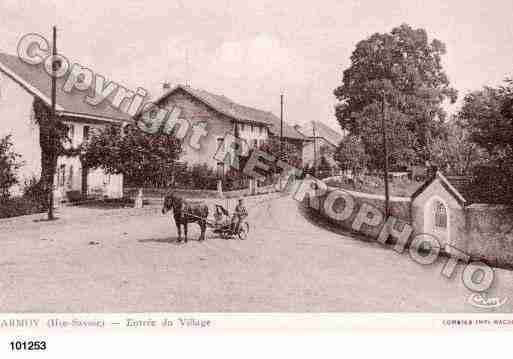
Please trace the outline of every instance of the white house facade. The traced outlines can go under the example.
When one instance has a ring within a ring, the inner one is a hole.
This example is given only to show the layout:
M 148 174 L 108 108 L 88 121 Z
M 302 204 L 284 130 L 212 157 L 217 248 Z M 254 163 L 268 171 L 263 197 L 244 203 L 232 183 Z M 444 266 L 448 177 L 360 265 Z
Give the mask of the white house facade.
M 51 79 L 42 67 L 25 64 L 16 56 L 0 53 L 0 119 L 2 126 L 0 130 L 0 136 L 11 135 L 14 145 L 14 151 L 22 156 L 23 165 L 17 174 L 20 184 L 10 190 L 16 195 L 21 194 L 25 182 L 33 178 L 39 179 L 41 172 L 41 151 L 39 143 L 39 128 L 34 119 L 33 103 L 36 98 L 42 101 L 46 106 L 50 107 L 50 93 Z M 79 191 L 85 194 L 103 197 L 118 198 L 123 196 L 123 176 L 106 174 L 102 169 L 91 169 L 84 173 L 78 156 L 67 157 L 59 156 L 57 165 L 54 192 L 56 203 L 60 203 L 67 200 L 70 192 Z M 83 98 L 75 93 L 67 93 L 62 90 L 62 82 L 58 82 L 57 90 L 57 114 L 63 123 L 67 124 L 69 131 L 69 136 L 72 141 L 70 145 L 76 148 L 81 145 L 84 140 L 94 132 L 112 124 L 120 125 L 130 119 L 121 112 L 117 113 L 111 109 L 87 106 Z

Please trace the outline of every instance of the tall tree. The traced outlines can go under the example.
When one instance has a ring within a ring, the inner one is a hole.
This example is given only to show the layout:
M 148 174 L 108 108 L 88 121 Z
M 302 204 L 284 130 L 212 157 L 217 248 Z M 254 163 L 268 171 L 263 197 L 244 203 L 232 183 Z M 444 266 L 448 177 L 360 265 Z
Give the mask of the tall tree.
M 351 171 L 353 176 L 358 177 L 364 172 L 368 165 L 369 158 L 365 151 L 364 145 L 359 137 L 352 135 L 346 135 L 339 145 L 335 153 L 334 158 L 342 169 Z
M 478 191 L 478 195 L 483 201 L 501 203 L 513 203 L 513 183 L 511 179 L 513 175 L 513 80 L 506 80 L 505 84 L 499 88 L 486 87 L 481 90 L 472 92 L 465 97 L 461 110 L 457 113 L 458 119 L 470 134 L 469 139 L 486 152 L 486 158 L 483 164 L 474 170 L 475 179 L 474 188 Z
M 100 132 L 94 134 L 88 142 L 84 144 L 82 159 L 84 165 L 88 168 L 101 168 L 111 174 L 122 174 L 140 188 L 148 183 L 152 183 L 155 178 L 169 177 L 173 175 L 176 161 L 181 153 L 181 143 L 174 135 L 160 132 L 156 134 L 147 134 L 134 125 L 127 125 L 123 129 L 118 126 L 111 126 Z
M 431 164 L 435 166 L 446 174 L 458 176 L 467 176 L 472 175 L 473 171 L 476 167 L 485 163 L 488 157 L 485 150 L 480 146 L 471 140 L 471 135 L 467 127 L 465 126 L 455 117 L 445 124 L 445 129 L 446 133 L 444 135 L 429 141 L 431 158 Z
M 9 198 L 10 192 L 10 188 L 14 185 L 18 183 L 16 175 L 16 171 L 21 167 L 22 163 L 20 160 L 21 156 L 13 150 L 13 146 L 12 139 L 10 135 L 0 138 L 0 199 L 5 200 Z
M 441 127 L 447 116 L 441 104 L 446 100 L 456 102 L 457 92 L 451 86 L 448 78 L 442 67 L 442 56 L 446 51 L 445 45 L 437 39 L 429 41 L 427 33 L 424 29 L 416 29 L 404 24 L 387 33 L 381 34 L 377 33 L 358 43 L 351 57 L 351 65 L 343 73 L 342 84 L 333 92 L 340 102 L 336 107 L 336 116 L 342 129 L 361 138 L 373 166 L 380 168 L 384 160 L 381 136 L 381 101 L 385 96 L 388 111 L 386 124 L 391 151 L 390 158 L 393 165 L 403 165 L 415 162 L 423 162 L 429 159 L 428 140 L 440 135 Z

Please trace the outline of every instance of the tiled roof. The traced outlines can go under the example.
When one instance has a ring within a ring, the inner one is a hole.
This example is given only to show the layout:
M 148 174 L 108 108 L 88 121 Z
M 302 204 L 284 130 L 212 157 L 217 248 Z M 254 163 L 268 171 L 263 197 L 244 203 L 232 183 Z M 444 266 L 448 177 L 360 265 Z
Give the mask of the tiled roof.
M 42 64 L 38 65 L 31 65 L 24 62 L 16 56 L 3 53 L 0 52 L 0 71 L 16 82 L 34 96 L 38 97 L 50 106 L 51 90 L 51 77 L 45 70 Z M 57 85 L 56 108 L 58 113 L 74 116 L 90 116 L 109 121 L 122 121 L 131 120 L 129 115 L 112 107 L 108 98 L 101 104 L 97 106 L 93 106 L 84 101 L 89 92 L 73 90 L 69 93 L 63 90 L 63 86 L 66 79 L 66 75 L 56 80 Z M 112 96 L 114 96 L 116 91 L 113 92 Z
M 323 138 L 334 146 L 338 146 L 342 140 L 344 136 L 329 126 L 319 121 L 311 121 L 304 126 L 300 126 L 297 130 L 307 137 L 314 137 L 314 131 L 316 138 Z
M 198 99 L 216 111 L 225 115 L 237 121 L 244 122 L 249 122 L 263 124 L 268 126 L 271 133 L 278 137 L 280 133 L 280 119 L 270 112 L 257 109 L 235 103 L 230 99 L 224 96 L 215 94 L 201 89 L 195 89 L 188 86 L 179 85 L 168 91 L 154 102 L 158 104 L 177 90 L 182 90 L 188 93 L 192 96 Z M 304 136 L 293 127 L 284 122 L 283 127 L 283 135 L 288 138 L 302 140 L 307 140 Z

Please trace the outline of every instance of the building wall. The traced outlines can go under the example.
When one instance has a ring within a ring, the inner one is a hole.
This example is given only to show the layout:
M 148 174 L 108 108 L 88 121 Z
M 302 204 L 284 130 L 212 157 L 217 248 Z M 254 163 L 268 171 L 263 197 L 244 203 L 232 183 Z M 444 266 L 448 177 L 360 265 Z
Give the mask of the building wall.
M 443 246 L 448 244 L 463 251 L 467 249 L 464 235 L 466 228 L 466 222 L 463 208 L 456 200 L 442 185 L 437 178 L 433 183 L 424 190 L 420 195 L 416 197 L 412 203 L 412 213 L 413 227 L 416 233 L 429 233 L 436 236 Z M 433 215 L 430 205 L 434 199 L 439 199 L 445 204 L 448 210 L 448 223 L 447 234 L 433 232 L 430 223 L 426 223 L 426 218 L 430 219 Z
M 59 156 L 55 178 L 55 192 L 57 203 L 66 199 L 66 193 L 70 191 L 82 191 L 82 166 L 78 156 L 71 157 L 63 156 Z M 119 174 L 115 175 L 106 174 L 101 168 L 97 169 L 92 169 L 88 171 L 87 182 L 88 186 L 87 191 L 87 195 L 104 196 L 111 198 L 120 198 L 123 194 L 123 176 Z M 102 130 L 105 126 L 105 123 L 77 121 L 77 119 L 67 118 L 64 122 L 69 128 L 68 136 L 72 140 L 71 145 L 76 148 L 82 144 L 88 131 L 90 137 L 95 132 Z M 70 148 L 70 145 L 65 146 Z
M 11 134 L 13 138 L 14 151 L 20 154 L 24 164 L 17 174 L 20 184 L 11 189 L 12 195 L 21 195 L 24 182 L 33 177 L 39 180 L 41 172 L 41 151 L 39 143 L 39 128 L 33 118 L 33 96 L 19 85 L 6 76 L 0 73 L 0 120 L 2 125 L 0 129 L 0 136 Z M 82 185 L 81 165 L 78 157 L 66 157 L 62 156 L 58 160 L 55 179 L 55 194 L 57 203 L 64 199 L 66 192 L 72 190 L 81 191 Z M 122 197 L 122 175 L 107 176 L 102 170 L 98 169 L 91 172 L 88 176 L 89 192 L 100 192 L 110 197 Z M 86 122 L 75 119 L 68 119 L 63 121 L 74 130 L 70 132 L 75 148 L 83 142 L 84 127 L 88 126 L 91 132 L 103 128 L 104 124 L 97 121 Z
M 169 96 L 161 106 L 170 111 L 176 106 L 181 109 L 181 113 L 180 117 L 188 120 L 191 128 L 196 124 L 202 122 L 206 122 L 206 127 L 207 135 L 202 137 L 200 141 L 200 149 L 195 149 L 189 146 L 189 142 L 192 130 L 185 138 L 185 143 L 180 160 L 192 164 L 206 164 L 213 168 L 217 167 L 217 161 L 214 157 L 218 147 L 218 139 L 224 138 L 227 133 L 234 134 L 234 124 L 232 119 L 212 109 L 184 91 L 178 90 Z M 239 133 L 240 137 L 246 140 L 250 146 L 253 140 L 263 141 L 268 138 L 267 128 L 260 129 L 256 126 L 251 127 L 250 125 L 244 123 L 244 128 L 240 129 Z
M 41 172 L 41 152 L 39 144 L 39 129 L 33 120 L 33 112 L 32 107 L 33 101 L 33 97 L 29 94 L 20 86 L 14 82 L 4 74 L 0 73 L 0 137 L 11 134 L 14 145 L 14 151 L 20 154 L 24 163 L 23 167 L 18 171 L 18 178 L 21 185 L 14 186 L 11 190 L 14 195 L 20 194 L 23 187 L 24 181 L 29 179 L 33 176 L 38 180 Z

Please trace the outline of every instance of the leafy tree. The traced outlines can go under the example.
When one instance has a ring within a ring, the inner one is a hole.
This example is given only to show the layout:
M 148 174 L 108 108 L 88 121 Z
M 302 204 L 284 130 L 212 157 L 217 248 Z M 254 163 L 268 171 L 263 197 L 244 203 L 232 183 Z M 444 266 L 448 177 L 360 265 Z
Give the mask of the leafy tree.
M 277 158 L 279 158 L 290 165 L 296 168 L 301 168 L 302 160 L 302 152 L 297 146 L 286 140 L 283 141 L 283 150 L 280 157 L 281 148 L 280 139 L 277 137 L 271 137 L 260 146 L 260 150 L 264 151 L 272 155 Z
M 13 145 L 11 135 L 7 135 L 7 136 L 0 138 L 0 198 L 3 202 L 8 199 L 10 195 L 9 191 L 12 186 L 18 183 L 16 176 L 16 171 L 23 165 L 20 161 L 21 156 L 12 149 Z
M 83 164 L 88 168 L 101 168 L 111 174 L 122 174 L 133 183 L 140 187 L 148 183 L 152 183 L 153 179 L 165 177 L 171 178 L 174 173 L 175 164 L 181 152 L 181 142 L 171 134 L 158 133 L 154 134 L 147 134 L 134 125 L 126 125 L 123 130 L 118 126 L 110 126 L 98 133 L 94 134 L 88 142 L 84 144 L 82 152 Z
M 506 203 L 513 203 L 513 183 L 511 179 L 513 175 L 513 80 L 506 80 L 505 84 L 499 88 L 486 87 L 481 90 L 473 92 L 465 96 L 463 105 L 457 116 L 462 125 L 468 128 L 470 140 L 484 150 L 486 156 L 483 164 L 474 170 L 475 179 L 474 188 L 479 191 L 478 196 L 487 201 Z
M 458 176 L 466 176 L 471 175 L 476 166 L 484 163 L 488 157 L 485 150 L 470 140 L 470 134 L 467 128 L 455 118 L 445 125 L 446 129 L 446 134 L 430 141 L 431 164 L 435 166 L 446 174 Z
M 416 162 L 422 163 L 429 159 L 428 138 L 435 138 L 439 136 L 446 114 L 441 105 L 447 99 L 454 103 L 457 96 L 456 90 L 451 87 L 447 76 L 443 70 L 441 60 L 446 51 L 444 44 L 436 39 L 429 42 L 425 29 L 414 29 L 408 25 L 404 24 L 395 28 L 389 33 L 382 34 L 376 33 L 368 38 L 359 42 L 352 54 L 350 67 L 344 71 L 342 84 L 333 92 L 340 102 L 336 107 L 336 116 L 342 129 L 362 139 L 366 153 L 371 157 L 370 166 L 381 169 L 384 161 L 381 130 L 381 106 L 382 98 L 386 98 L 387 110 L 386 125 L 387 129 L 391 164 L 401 166 Z
M 342 169 L 349 170 L 354 176 L 359 177 L 367 168 L 369 157 L 365 151 L 365 147 L 363 141 L 359 137 L 352 135 L 346 135 L 339 145 L 335 153 L 334 158 L 339 164 Z
M 498 88 L 486 87 L 482 90 L 473 92 L 465 96 L 463 105 L 458 114 L 458 118 L 462 124 L 468 127 L 471 132 L 471 140 L 487 150 L 494 160 L 499 162 L 504 160 L 510 161 L 513 148 L 513 80 L 507 80 L 506 85 Z

